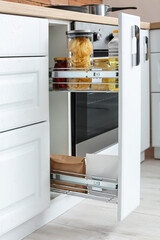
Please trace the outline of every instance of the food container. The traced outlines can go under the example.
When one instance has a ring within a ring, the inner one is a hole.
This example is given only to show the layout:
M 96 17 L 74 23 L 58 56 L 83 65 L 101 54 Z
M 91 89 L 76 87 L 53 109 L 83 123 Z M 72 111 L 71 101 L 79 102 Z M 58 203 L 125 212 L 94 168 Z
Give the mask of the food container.
M 100 58 L 102 59 L 94 59 L 93 62 L 94 68 L 102 69 L 102 71 L 108 71 L 109 69 L 109 60 L 105 58 Z M 92 84 L 91 87 L 92 89 L 97 90 L 109 90 L 109 85 L 107 84 Z M 102 83 L 108 83 L 108 78 L 103 78 L 102 81 Z
M 110 68 L 111 70 L 109 71 L 118 71 L 118 57 L 109 57 L 109 62 Z M 112 91 L 118 91 L 119 87 L 118 89 L 118 78 L 109 78 L 108 81 L 110 83 L 116 83 L 114 84 L 110 84 L 109 86 L 109 90 Z
M 77 30 L 73 31 L 70 31 L 66 32 L 67 37 L 68 41 L 68 68 L 81 68 L 75 70 L 83 71 L 83 68 L 88 68 L 93 67 L 93 59 L 92 61 L 93 53 L 93 32 L 92 32 L 88 30 Z M 69 89 L 74 90 L 74 89 L 79 90 L 85 90 L 90 88 L 90 84 L 87 84 L 91 82 L 93 80 L 89 78 L 71 78 L 73 79 L 68 79 L 69 82 L 74 82 L 77 84 L 68 84 L 69 88 Z M 81 84 L 85 82 L 86 84 Z
M 69 173 L 74 173 L 74 175 L 71 175 L 72 176 L 78 177 L 82 177 L 83 179 L 83 176 L 79 176 L 78 174 L 86 174 L 86 170 L 85 159 L 82 157 L 67 156 L 63 155 L 59 155 L 51 154 L 50 157 L 50 166 L 51 174 L 53 170 L 67 172 L 66 175 L 71 176 Z M 56 189 L 57 188 L 70 191 L 74 191 L 78 192 L 87 193 L 85 189 L 86 189 L 86 187 L 82 185 L 65 182 L 63 182 L 55 180 L 51 180 L 51 188 L 53 185 Z
M 61 67 L 63 72 L 65 70 L 62 68 L 67 68 L 67 58 L 63 57 L 59 58 L 54 58 L 55 63 L 54 67 L 56 72 L 56 68 L 58 71 L 61 71 Z M 65 78 L 57 78 L 53 79 L 53 81 L 58 83 L 60 84 L 53 84 L 53 88 L 56 89 L 63 89 L 61 88 L 65 89 L 67 88 L 67 84 L 63 84 L 63 82 L 67 82 L 67 79 Z

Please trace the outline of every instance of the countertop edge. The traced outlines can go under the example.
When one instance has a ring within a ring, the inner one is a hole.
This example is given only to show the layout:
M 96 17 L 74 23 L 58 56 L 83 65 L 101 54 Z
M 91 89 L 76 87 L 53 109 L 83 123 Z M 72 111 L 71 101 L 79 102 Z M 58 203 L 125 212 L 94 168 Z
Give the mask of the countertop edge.
M 160 22 L 154 22 L 150 24 L 150 28 L 151 30 L 154 29 L 160 29 Z
M 38 6 L 25 4 L 12 2 L 8 2 L 0 1 L 0 13 L 7 14 L 11 14 L 24 16 L 37 17 L 51 19 L 62 20 L 87 22 L 104 24 L 117 26 L 118 24 L 118 18 L 109 17 L 83 13 L 67 11 L 64 10 L 54 9 Z M 150 29 L 150 23 L 145 22 L 141 22 L 141 28 L 144 29 Z
M 85 22 L 98 23 L 112 25 L 118 25 L 118 20 L 117 18 L 98 16 L 100 15 L 95 15 L 70 11 L 61 10 L 38 6 L 25 4 L 19 3 L 8 2 L 0 1 L 0 13 L 9 14 L 20 15 L 25 16 L 36 17 L 52 19 L 60 20 L 77 21 Z

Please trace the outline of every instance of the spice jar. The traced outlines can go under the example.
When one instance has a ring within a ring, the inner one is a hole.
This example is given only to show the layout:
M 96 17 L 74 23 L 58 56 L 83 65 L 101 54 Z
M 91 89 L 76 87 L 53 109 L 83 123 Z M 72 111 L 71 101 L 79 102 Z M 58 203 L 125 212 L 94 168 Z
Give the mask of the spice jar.
M 93 62 L 94 68 L 102 69 L 102 71 L 108 71 L 109 69 L 108 70 L 109 66 L 109 60 L 105 58 L 100 58 L 102 59 L 94 59 Z M 91 87 L 92 89 L 97 90 L 109 90 L 109 84 L 92 84 Z M 102 83 L 108 83 L 108 78 L 103 78 L 102 81 Z
M 66 32 L 67 37 L 68 41 L 68 67 L 72 69 L 73 68 L 82 68 L 77 71 L 83 71 L 83 68 L 88 68 L 92 67 L 93 65 L 92 59 L 93 55 L 93 32 L 86 30 L 76 30 L 74 31 L 70 31 Z M 85 82 L 89 83 L 93 80 L 89 78 L 74 78 L 76 79 L 71 78 L 73 79 L 68 79 L 69 82 L 74 82 L 77 84 L 68 84 L 68 85 L 70 89 L 83 90 L 89 89 L 90 85 L 91 84 L 81 84 Z
M 57 71 L 64 71 L 66 70 L 62 68 L 67 68 L 67 58 L 63 57 L 60 58 L 54 58 L 55 64 L 54 69 L 55 67 L 55 72 L 57 67 Z M 67 82 L 67 79 L 65 78 L 56 78 L 55 77 L 54 82 L 56 82 L 60 84 L 53 84 L 53 88 L 56 89 L 63 89 L 61 88 L 65 89 L 67 88 L 67 84 L 60 83 L 62 82 Z

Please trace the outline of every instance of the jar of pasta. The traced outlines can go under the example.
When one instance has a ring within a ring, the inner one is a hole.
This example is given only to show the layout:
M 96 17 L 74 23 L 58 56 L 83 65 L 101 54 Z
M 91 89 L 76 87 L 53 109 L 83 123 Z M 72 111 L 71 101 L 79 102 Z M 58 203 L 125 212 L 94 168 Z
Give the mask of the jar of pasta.
M 72 68 L 69 70 L 74 70 L 83 71 L 87 68 L 89 68 L 93 66 L 92 58 L 93 56 L 93 32 L 86 30 L 76 30 L 74 31 L 70 31 L 66 32 L 68 40 L 68 68 Z M 74 90 L 86 90 L 90 88 L 90 84 L 92 80 L 93 79 L 87 78 L 74 78 L 76 79 L 71 78 L 73 79 L 68 79 L 69 84 L 68 85 L 69 89 Z M 71 82 L 75 82 L 75 84 L 71 84 Z M 81 68 L 79 69 L 73 69 L 75 68 Z
M 102 71 L 108 71 L 109 69 L 109 60 L 105 58 L 101 58 L 97 59 L 94 59 L 93 62 L 94 68 L 102 69 Z M 105 91 L 109 90 L 109 84 L 93 84 L 92 83 L 91 88 L 95 90 L 100 90 Z M 102 83 L 108 83 L 108 78 L 103 78 L 102 81 Z

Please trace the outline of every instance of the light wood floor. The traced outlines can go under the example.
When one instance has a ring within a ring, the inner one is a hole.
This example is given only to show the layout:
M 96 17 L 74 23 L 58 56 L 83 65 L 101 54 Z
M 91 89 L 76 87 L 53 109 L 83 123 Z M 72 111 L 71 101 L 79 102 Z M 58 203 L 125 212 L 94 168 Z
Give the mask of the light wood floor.
M 141 205 L 128 217 L 124 221 L 120 223 L 116 223 L 116 206 L 112 204 L 105 203 L 91 200 L 84 200 L 78 205 L 40 229 L 28 236 L 25 240 L 160 240 L 160 160 L 146 160 L 141 166 Z

